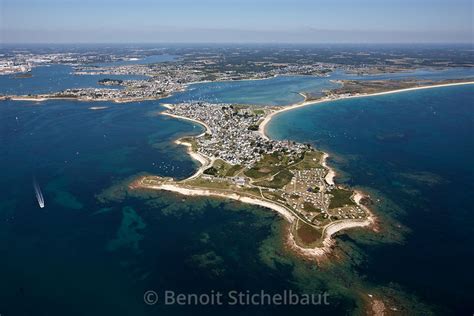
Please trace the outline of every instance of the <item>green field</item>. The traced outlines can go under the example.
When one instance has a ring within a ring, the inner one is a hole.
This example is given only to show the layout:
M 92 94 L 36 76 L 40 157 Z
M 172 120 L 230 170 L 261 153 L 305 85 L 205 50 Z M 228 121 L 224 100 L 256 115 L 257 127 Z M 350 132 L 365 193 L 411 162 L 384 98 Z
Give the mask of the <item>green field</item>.
M 293 177 L 293 174 L 287 169 L 283 169 L 275 175 L 271 181 L 264 180 L 262 181 L 256 182 L 254 183 L 255 185 L 267 187 L 276 189 L 280 189 L 290 182 Z
M 242 166 L 240 165 L 232 165 L 232 167 L 227 170 L 226 176 L 231 177 L 235 176 L 242 168 Z
M 257 188 L 249 188 L 243 187 L 245 188 L 241 188 L 242 191 L 248 194 L 253 195 L 259 197 L 261 197 L 261 194 L 259 189 Z
M 334 196 L 331 199 L 329 207 L 330 209 L 335 208 L 342 207 L 348 205 L 355 205 L 355 202 L 351 199 L 352 193 L 353 192 L 348 190 L 342 189 L 334 189 L 329 193 Z
M 277 193 L 264 191 L 262 189 L 262 193 L 265 198 L 275 201 L 283 201 L 280 195 L 278 194 Z
M 289 159 L 287 155 L 279 152 L 275 152 L 273 153 L 264 155 L 260 161 L 256 163 L 254 167 L 245 171 L 245 175 L 254 179 L 257 179 L 272 175 L 288 167 Z
M 324 167 L 320 164 L 322 157 L 323 153 L 318 151 L 306 151 L 304 155 L 304 157 L 302 161 L 290 167 L 290 169 L 299 170 L 305 170 L 315 168 L 322 168 Z
M 322 231 L 319 229 L 313 227 L 301 221 L 299 221 L 299 225 L 297 231 L 297 236 L 299 240 L 303 243 L 307 245 L 310 245 L 320 240 L 322 236 Z
M 309 202 L 305 202 L 303 203 L 304 207 L 304 210 L 308 212 L 321 212 L 321 209 L 316 207 L 315 205 Z
M 216 159 L 211 167 L 205 170 L 204 174 L 212 175 L 218 177 L 231 177 L 235 175 L 242 167 L 239 165 L 232 165 L 220 159 Z
M 230 184 L 225 181 L 212 181 L 207 179 L 198 178 L 184 182 L 185 184 L 190 185 L 194 187 L 204 188 L 219 189 L 230 189 Z

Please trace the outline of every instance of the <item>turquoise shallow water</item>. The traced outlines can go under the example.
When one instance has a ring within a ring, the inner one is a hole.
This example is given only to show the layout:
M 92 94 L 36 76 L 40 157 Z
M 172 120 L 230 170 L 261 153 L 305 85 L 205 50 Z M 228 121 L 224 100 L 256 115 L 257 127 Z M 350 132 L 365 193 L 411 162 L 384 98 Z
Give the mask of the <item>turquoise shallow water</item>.
M 473 304 L 471 295 L 474 278 L 471 265 L 474 261 L 473 240 L 474 214 L 472 210 L 472 197 L 474 178 L 472 159 L 474 152 L 474 89 L 470 86 L 440 88 L 373 97 L 343 100 L 310 106 L 277 115 L 268 128 L 269 135 L 276 138 L 308 142 L 333 154 L 332 164 L 342 172 L 338 179 L 348 184 L 363 187 L 381 200 L 378 212 L 384 213 L 383 203 L 389 200 L 398 206 L 399 220 L 411 230 L 402 244 L 381 246 L 365 245 L 355 240 L 345 239 L 355 244 L 368 258 L 356 269 L 372 281 L 386 284 L 393 282 L 427 302 L 436 306 L 439 313 L 462 315 L 472 312 Z
M 318 93 L 322 90 L 337 87 L 337 85 L 331 82 L 325 77 L 301 76 L 280 76 L 274 78 L 259 80 L 231 81 L 195 84 L 191 85 L 187 91 L 170 98 L 168 102 L 184 102 L 194 100 L 200 100 L 216 102 L 250 104 L 269 105 L 285 105 L 298 102 L 304 99 L 298 92 L 307 92 Z
M 474 78 L 474 75 L 471 69 L 463 68 L 456 69 L 438 70 L 422 69 L 414 71 L 391 74 L 369 75 L 360 76 L 347 74 L 342 71 L 336 71 L 332 73 L 327 77 L 303 76 L 282 76 L 261 80 L 230 81 L 194 84 L 190 85 L 187 91 L 178 94 L 164 101 L 170 103 L 202 100 L 201 101 L 233 103 L 268 105 L 287 105 L 302 101 L 303 99 L 299 92 L 309 93 L 315 96 L 321 95 L 323 90 L 333 89 L 339 86 L 331 80 L 353 79 L 371 80 L 414 78 L 426 79 L 435 81 L 440 80 L 459 78 Z
M 0 105 L 0 163 L 2 167 L 0 213 L 0 251 L 5 257 L 0 263 L 0 306 L 3 313 L 11 315 L 149 315 L 159 314 L 174 315 L 230 313 L 238 316 L 241 312 L 285 315 L 290 311 L 325 311 L 332 314 L 354 305 L 353 298 L 333 296 L 333 306 L 325 307 L 260 308 L 212 307 L 148 306 L 143 301 L 144 291 L 152 289 L 161 294 L 166 290 L 188 293 L 209 293 L 213 290 L 225 292 L 231 290 L 281 292 L 285 290 L 320 292 L 329 288 L 318 279 L 316 289 L 304 290 L 293 272 L 295 263 L 282 253 L 280 241 L 276 236 L 280 220 L 271 211 L 218 200 L 191 199 L 164 193 L 144 193 L 140 196 L 130 196 L 119 186 L 123 179 L 144 172 L 181 178 L 191 175 L 196 167 L 183 148 L 173 144 L 173 140 L 181 136 L 201 133 L 203 128 L 156 114 L 164 109 L 156 102 L 122 104 L 99 103 L 110 108 L 95 111 L 88 108 L 99 104 L 57 100 L 39 103 L 5 101 Z M 46 206 L 39 209 L 33 190 L 33 178 L 42 189 Z M 112 186 L 108 194 L 100 194 Z

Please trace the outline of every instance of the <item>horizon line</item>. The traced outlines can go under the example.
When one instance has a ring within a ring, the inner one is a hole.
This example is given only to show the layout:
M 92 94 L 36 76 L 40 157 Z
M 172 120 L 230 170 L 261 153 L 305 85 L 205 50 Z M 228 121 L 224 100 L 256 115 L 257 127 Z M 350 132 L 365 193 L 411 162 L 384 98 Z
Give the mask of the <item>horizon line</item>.
M 212 44 L 224 44 L 228 45 L 232 44 L 236 45 L 247 44 L 253 45 L 257 44 L 264 45 L 276 45 L 280 44 L 287 45 L 472 45 L 474 50 L 474 42 L 466 42 L 462 41 L 448 42 L 437 41 L 429 42 L 284 42 L 286 41 L 279 42 L 275 41 L 265 42 L 256 42 L 251 41 L 247 42 L 238 42 L 234 41 L 224 42 L 214 41 L 193 42 L 181 41 L 175 42 L 160 41 L 152 42 L 94 42 L 87 42 L 82 42 L 0 42 L 0 47 L 3 45 L 52 45 L 50 44 L 59 45 L 88 45 L 92 44 L 101 45 L 122 45 L 126 44 L 130 45 L 151 44 L 189 44 L 193 45 Z

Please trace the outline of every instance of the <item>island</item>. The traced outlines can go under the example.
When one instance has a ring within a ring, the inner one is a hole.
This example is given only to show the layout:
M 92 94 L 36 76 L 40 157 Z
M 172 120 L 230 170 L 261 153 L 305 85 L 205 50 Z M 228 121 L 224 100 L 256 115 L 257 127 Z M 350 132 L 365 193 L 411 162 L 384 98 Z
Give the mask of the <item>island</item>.
M 122 85 L 124 80 L 116 79 L 105 78 L 98 81 L 98 84 L 107 86 Z

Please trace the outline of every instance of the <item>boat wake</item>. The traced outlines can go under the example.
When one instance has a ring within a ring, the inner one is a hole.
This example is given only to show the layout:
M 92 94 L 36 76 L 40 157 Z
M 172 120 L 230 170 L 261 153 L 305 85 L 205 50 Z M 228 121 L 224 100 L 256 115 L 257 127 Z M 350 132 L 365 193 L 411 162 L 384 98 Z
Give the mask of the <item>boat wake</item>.
M 43 196 L 40 188 L 36 180 L 34 180 L 33 183 L 34 188 L 37 200 L 40 207 L 40 208 L 44 208 L 45 205 Z

